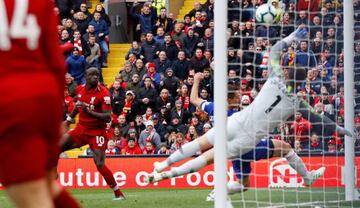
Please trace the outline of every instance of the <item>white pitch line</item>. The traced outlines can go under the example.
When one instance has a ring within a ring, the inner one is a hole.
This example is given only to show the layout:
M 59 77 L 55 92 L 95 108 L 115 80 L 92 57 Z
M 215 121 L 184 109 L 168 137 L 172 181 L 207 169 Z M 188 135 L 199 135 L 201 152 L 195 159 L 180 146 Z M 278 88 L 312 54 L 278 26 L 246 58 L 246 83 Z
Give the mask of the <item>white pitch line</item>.
M 320 203 L 323 203 L 319 201 L 313 201 L 315 202 L 311 202 L 295 203 L 275 203 L 270 205 L 272 206 L 260 207 L 263 208 L 281 208 L 289 206 L 303 206 L 312 205 Z

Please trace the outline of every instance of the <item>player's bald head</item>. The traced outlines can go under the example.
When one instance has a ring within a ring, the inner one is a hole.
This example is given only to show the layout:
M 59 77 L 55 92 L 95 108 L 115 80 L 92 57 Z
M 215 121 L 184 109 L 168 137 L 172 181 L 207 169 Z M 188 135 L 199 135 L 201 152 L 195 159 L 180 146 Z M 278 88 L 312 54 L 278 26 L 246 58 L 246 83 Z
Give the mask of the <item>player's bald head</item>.
M 86 73 L 86 76 L 90 74 L 96 73 L 99 74 L 99 70 L 95 67 L 91 67 L 87 69 L 85 75 Z

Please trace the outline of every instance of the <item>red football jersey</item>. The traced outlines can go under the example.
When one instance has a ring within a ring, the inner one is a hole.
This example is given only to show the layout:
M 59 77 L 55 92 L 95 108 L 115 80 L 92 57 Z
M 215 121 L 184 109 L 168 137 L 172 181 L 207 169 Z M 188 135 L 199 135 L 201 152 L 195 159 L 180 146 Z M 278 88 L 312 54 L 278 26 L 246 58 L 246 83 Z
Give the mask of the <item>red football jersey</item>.
M 85 85 L 79 86 L 79 90 L 77 95 L 78 101 L 83 102 L 89 105 L 89 108 L 94 111 L 97 112 L 101 113 L 105 111 L 111 111 L 111 100 L 109 91 L 104 87 L 102 85 L 98 85 L 95 89 L 87 90 L 86 91 Z M 77 123 L 85 128 L 93 130 L 96 129 L 104 129 L 105 131 L 106 126 L 106 122 L 97 119 L 92 116 L 80 108 L 79 109 L 79 123 Z
M 64 85 L 64 75 L 66 70 L 64 58 L 59 48 L 57 31 L 56 26 L 58 22 L 54 12 L 54 4 L 49 0 L 0 0 L 0 58 L 4 63 L 0 65 L 0 73 L 3 78 L 9 75 L 11 76 L 20 74 L 53 75 L 55 74 L 58 79 L 60 85 Z M 36 79 L 41 81 L 41 78 Z

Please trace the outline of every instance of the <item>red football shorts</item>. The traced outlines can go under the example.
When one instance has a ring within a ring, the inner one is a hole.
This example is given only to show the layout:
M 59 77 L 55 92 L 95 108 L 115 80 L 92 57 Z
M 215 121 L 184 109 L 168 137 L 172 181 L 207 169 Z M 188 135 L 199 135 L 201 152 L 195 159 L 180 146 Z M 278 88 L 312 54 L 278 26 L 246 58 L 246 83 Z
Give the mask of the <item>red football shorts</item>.
M 55 79 L 51 76 L 46 76 L 39 75 L 32 77 L 29 75 L 24 76 L 19 75 L 9 78 L 6 77 L 0 78 L 0 155 L 0 182 L 5 186 L 36 180 L 45 177 L 48 170 L 56 167 L 60 151 L 58 144 L 60 137 L 60 127 L 63 109 L 61 95 L 59 94 L 60 90 Z
M 68 133 L 69 135 L 77 145 L 82 146 L 88 144 L 90 145 L 91 150 L 106 150 L 108 141 L 106 131 L 101 129 L 88 129 L 78 124 L 74 129 L 69 131 Z

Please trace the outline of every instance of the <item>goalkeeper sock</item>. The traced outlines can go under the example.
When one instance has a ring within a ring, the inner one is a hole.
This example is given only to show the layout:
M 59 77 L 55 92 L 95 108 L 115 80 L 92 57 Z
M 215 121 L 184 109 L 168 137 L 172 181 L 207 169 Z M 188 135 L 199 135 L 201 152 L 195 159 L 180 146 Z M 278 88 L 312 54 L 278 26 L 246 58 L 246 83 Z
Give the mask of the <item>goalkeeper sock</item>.
M 227 183 L 228 194 L 233 194 L 243 192 L 244 188 L 244 186 L 240 183 L 237 181 L 231 181 Z
M 296 153 L 292 148 L 287 155 L 285 157 L 287 160 L 290 166 L 299 173 L 302 177 L 303 178 L 308 178 L 309 172 L 308 172 L 306 167 L 302 160 Z
M 80 206 L 77 202 L 67 191 L 63 190 L 59 193 L 59 195 L 55 197 L 53 201 L 54 201 L 55 208 L 80 208 Z
M 199 156 L 189 161 L 178 167 L 175 167 L 171 169 L 170 174 L 171 172 L 171 177 L 175 177 L 198 171 L 199 170 L 207 165 L 207 161 L 205 157 L 202 155 Z
M 162 170 L 167 168 L 169 166 L 177 162 L 188 158 L 194 155 L 200 150 L 200 146 L 198 141 L 196 140 L 193 141 L 185 144 L 169 156 L 166 160 L 159 163 L 159 166 Z

